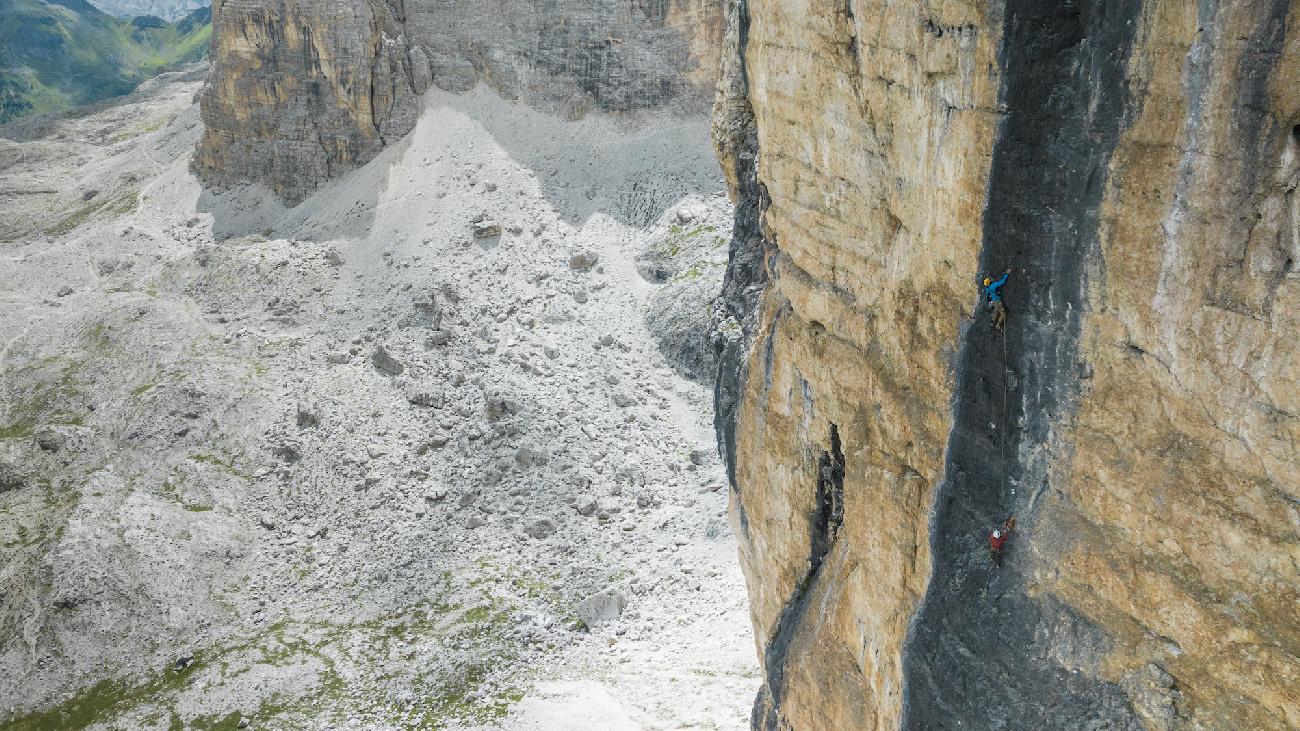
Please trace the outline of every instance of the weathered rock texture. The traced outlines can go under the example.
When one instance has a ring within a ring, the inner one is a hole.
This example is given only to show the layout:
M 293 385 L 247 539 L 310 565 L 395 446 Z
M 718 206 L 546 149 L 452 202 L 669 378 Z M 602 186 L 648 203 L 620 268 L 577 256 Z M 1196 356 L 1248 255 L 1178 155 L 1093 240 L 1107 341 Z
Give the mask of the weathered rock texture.
M 715 120 L 715 141 L 739 205 L 725 298 L 739 334 L 723 347 L 717 396 L 719 442 L 733 476 L 733 509 L 766 679 L 752 719 L 760 729 L 1106 729 L 1294 728 L 1300 725 L 1299 540 L 1300 360 L 1297 356 L 1300 223 L 1300 4 L 1289 0 L 1065 0 L 816 3 L 809 0 L 734 0 Z M 1008 326 L 998 335 L 977 300 L 979 276 L 1011 268 Z M 999 569 L 987 554 L 987 533 L 1013 513 L 1019 524 Z
M 721 50 L 722 0 L 554 0 L 546 3 L 520 2 L 465 3 L 448 0 L 363 0 L 355 3 L 332 0 L 215 0 L 211 79 L 201 99 L 206 132 L 195 160 L 195 170 L 212 185 L 263 182 L 292 204 L 299 201 L 325 181 L 368 160 L 412 129 L 418 112 L 418 99 L 431 85 L 460 92 L 483 82 L 505 96 L 574 117 L 593 111 L 623 112 L 666 109 L 699 113 L 708 109 Z

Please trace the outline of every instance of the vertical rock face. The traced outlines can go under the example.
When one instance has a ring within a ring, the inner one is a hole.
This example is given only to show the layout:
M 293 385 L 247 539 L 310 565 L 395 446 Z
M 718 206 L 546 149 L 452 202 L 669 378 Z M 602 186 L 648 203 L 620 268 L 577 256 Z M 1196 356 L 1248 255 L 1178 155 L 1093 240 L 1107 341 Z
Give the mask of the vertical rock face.
M 545 3 L 518 2 L 464 3 L 447 0 L 215 0 L 211 78 L 201 100 L 206 132 L 195 160 L 195 170 L 214 185 L 263 182 L 290 203 L 296 203 L 325 181 L 368 160 L 414 127 L 419 96 L 432 85 L 451 90 L 466 90 L 482 82 L 509 97 L 574 117 L 593 111 L 623 112 L 664 109 L 703 113 L 709 106 L 721 46 L 722 0 L 555 0 Z
M 398 20 L 385 2 L 366 0 L 356 3 L 301 1 L 215 0 L 211 51 L 212 69 L 201 101 L 205 132 L 194 162 L 195 171 L 214 184 L 262 181 L 290 201 L 296 201 L 335 174 L 371 159 L 389 139 L 396 139 L 412 127 L 415 90 L 408 75 Z
M 739 208 L 725 299 L 738 327 L 722 350 L 718 390 L 718 438 L 733 477 L 732 505 L 766 680 L 754 711 L 754 728 L 1293 728 L 1300 724 L 1300 624 L 1297 620 L 1300 399 L 1297 306 L 1300 296 L 1300 4 L 1287 0 L 1071 0 L 1055 3 L 1009 0 L 906 4 L 854 0 L 834 5 L 796 0 L 736 0 L 731 7 L 714 135 Z M 996 333 L 977 297 L 980 276 L 1007 270 L 1008 326 Z M 1019 522 L 998 569 L 989 557 L 988 533 L 1013 514 Z

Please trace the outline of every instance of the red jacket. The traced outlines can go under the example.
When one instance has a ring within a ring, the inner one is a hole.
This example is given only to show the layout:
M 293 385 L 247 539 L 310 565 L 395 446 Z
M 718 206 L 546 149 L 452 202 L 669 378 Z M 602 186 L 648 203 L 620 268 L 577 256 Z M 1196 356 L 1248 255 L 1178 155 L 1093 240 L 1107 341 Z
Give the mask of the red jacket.
M 995 551 L 1000 551 L 1007 540 L 1008 536 L 1004 534 L 999 537 L 991 534 L 990 537 L 990 548 Z

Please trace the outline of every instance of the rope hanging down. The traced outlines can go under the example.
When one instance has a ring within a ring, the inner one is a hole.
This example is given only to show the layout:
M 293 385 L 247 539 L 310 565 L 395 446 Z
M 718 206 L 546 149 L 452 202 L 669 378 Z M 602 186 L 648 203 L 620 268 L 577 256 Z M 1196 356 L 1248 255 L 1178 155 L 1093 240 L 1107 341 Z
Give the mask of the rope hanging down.
M 1002 482 L 1002 496 L 1005 504 L 1009 498 L 1009 479 L 1005 454 L 1005 438 L 1009 423 L 1009 401 L 1007 380 L 1009 371 L 1006 344 L 1006 336 L 1005 331 L 1001 333 L 1003 377 L 1002 376 L 1003 406 L 1000 434 L 1000 451 Z

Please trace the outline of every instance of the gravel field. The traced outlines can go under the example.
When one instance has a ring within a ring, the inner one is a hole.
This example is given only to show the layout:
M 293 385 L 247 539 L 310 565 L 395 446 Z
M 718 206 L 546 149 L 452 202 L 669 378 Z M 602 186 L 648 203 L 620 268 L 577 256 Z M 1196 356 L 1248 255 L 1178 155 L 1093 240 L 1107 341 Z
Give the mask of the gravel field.
M 201 125 L 193 99 L 202 82 L 170 74 L 120 104 L 0 139 L 0 564 L 0 728 L 272 728 L 743 729 L 758 682 L 746 597 L 711 428 L 710 342 L 731 214 L 703 120 L 645 117 L 636 126 L 549 118 L 480 89 L 461 96 L 433 93 L 414 133 L 290 211 L 262 190 L 204 191 L 188 170 Z

